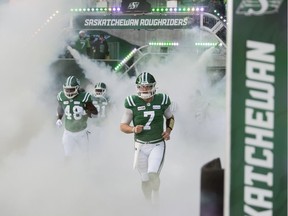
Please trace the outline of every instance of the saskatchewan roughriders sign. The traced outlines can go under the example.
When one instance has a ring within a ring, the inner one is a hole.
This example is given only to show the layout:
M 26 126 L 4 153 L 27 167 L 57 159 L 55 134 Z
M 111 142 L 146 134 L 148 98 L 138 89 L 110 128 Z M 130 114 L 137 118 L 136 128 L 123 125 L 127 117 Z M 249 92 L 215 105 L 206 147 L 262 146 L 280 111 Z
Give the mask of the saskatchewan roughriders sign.
M 231 84 L 230 146 L 230 191 L 226 198 L 228 202 L 226 210 L 230 216 L 287 216 L 287 0 L 236 0 L 230 1 L 233 12 L 229 18 L 232 22 L 230 35 L 231 61 L 227 63 Z
M 78 16 L 74 18 L 73 23 L 73 27 L 76 29 L 136 29 L 154 29 L 161 28 L 161 29 L 165 28 L 174 29 L 187 28 L 191 27 L 197 16 L 199 17 L 199 15 L 179 15 L 175 16 L 169 15 L 162 16 L 152 15 L 118 15 L 109 16 L 111 15 L 103 16 L 85 15 L 87 16 Z

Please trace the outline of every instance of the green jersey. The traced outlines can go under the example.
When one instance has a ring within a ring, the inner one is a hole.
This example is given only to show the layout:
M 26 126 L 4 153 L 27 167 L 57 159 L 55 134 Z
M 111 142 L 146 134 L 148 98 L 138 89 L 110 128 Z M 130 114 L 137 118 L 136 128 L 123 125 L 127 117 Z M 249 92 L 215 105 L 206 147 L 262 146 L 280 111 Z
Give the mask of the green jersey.
M 101 118 L 105 118 L 107 115 L 107 111 L 109 103 L 109 98 L 107 97 L 105 97 L 101 95 L 100 96 L 96 95 L 98 96 L 92 96 L 93 104 L 97 109 L 98 111 L 98 117 Z
M 137 95 L 133 95 L 129 96 L 125 99 L 125 105 L 124 103 L 125 108 L 130 109 L 134 115 L 132 120 L 134 125 L 143 125 L 144 127 L 142 132 L 138 134 L 135 134 L 135 140 L 138 141 L 149 142 L 153 143 L 154 142 L 163 140 L 162 135 L 164 128 L 164 113 L 171 103 L 169 96 L 165 94 L 155 94 L 153 100 L 149 103 L 147 103 Z
M 63 91 L 62 91 L 58 93 L 57 98 L 57 99 L 59 103 L 62 107 L 64 111 L 64 113 L 65 129 L 72 132 L 78 132 L 83 130 L 88 127 L 87 126 L 87 121 L 88 117 L 87 115 L 79 114 L 78 115 L 77 110 L 79 110 L 79 107 L 85 109 L 87 101 L 92 103 L 92 101 L 91 94 L 87 92 L 79 92 L 79 94 L 74 97 L 75 98 L 70 99 L 66 97 Z
M 97 126 L 103 126 L 104 123 L 106 118 L 107 118 L 107 115 L 109 103 L 109 98 L 107 97 L 97 95 L 97 96 L 92 95 L 92 101 L 93 105 L 97 108 L 98 113 L 97 117 L 93 119 L 93 122 L 95 122 Z
M 88 38 L 78 38 L 78 40 L 76 41 L 74 46 L 72 47 L 75 49 L 81 54 L 88 55 L 89 53 L 87 52 L 87 48 L 88 50 L 91 46 L 90 47 L 90 42 Z

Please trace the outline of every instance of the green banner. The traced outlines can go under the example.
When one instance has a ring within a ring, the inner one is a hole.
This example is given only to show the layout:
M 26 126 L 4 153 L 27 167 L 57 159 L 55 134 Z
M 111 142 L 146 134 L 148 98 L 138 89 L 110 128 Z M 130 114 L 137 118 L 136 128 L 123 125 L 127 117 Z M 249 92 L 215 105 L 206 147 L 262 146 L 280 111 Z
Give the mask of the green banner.
M 231 42 L 231 60 L 228 64 L 231 80 L 231 105 L 230 151 L 230 189 L 228 211 L 230 216 L 287 216 L 287 0 L 233 0 L 230 7 L 233 11 L 228 19 L 232 21 L 230 38 Z
M 78 29 L 173 29 L 192 28 L 190 27 L 197 22 L 199 26 L 200 15 L 195 14 L 187 15 L 145 15 L 109 15 L 105 16 L 97 15 L 78 15 L 73 18 L 73 28 Z

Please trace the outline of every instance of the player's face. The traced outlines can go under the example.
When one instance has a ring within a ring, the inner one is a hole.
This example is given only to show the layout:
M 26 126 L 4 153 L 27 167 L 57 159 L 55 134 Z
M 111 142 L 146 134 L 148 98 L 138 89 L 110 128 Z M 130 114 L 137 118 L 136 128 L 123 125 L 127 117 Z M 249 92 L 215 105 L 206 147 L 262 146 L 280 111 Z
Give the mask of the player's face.
M 64 94 L 65 92 L 66 97 L 71 98 L 75 97 L 78 93 L 78 92 L 77 88 L 73 87 L 69 88 L 65 87 L 64 90 Z
M 95 89 L 96 96 L 97 95 L 103 95 L 104 91 L 104 89 Z
M 76 89 L 74 88 L 65 88 L 65 92 L 67 93 L 71 93 L 75 92 Z
M 153 85 L 149 84 L 145 85 L 137 85 L 137 87 L 140 92 L 147 93 L 152 91 L 153 87 Z

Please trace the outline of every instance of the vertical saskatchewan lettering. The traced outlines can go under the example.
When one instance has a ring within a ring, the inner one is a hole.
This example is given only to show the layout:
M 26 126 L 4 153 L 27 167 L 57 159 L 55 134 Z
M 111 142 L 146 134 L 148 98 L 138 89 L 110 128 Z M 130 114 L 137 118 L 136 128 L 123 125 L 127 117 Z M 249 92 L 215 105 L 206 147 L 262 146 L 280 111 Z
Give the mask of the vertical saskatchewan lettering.
M 275 45 L 272 44 L 248 40 L 246 44 L 246 81 L 245 85 L 249 94 L 245 100 L 245 145 L 244 158 L 245 162 L 244 173 L 244 204 L 243 209 L 246 216 L 272 216 L 273 212 L 273 204 L 272 200 L 273 196 L 273 169 L 274 165 L 273 161 L 274 155 L 274 110 L 275 103 L 274 99 L 275 93 Z

